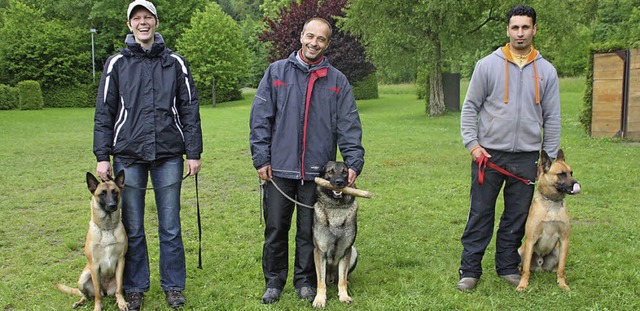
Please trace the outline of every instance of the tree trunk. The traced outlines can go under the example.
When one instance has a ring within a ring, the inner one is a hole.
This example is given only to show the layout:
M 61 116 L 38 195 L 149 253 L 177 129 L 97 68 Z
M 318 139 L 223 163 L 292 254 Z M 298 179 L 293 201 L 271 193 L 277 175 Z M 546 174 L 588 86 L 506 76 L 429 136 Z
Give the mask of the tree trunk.
M 216 105 L 216 99 L 215 82 L 215 78 L 213 78 L 212 83 L 212 87 L 211 91 L 212 97 L 212 105 L 215 109 Z
M 436 33 L 432 38 L 434 46 L 434 50 L 433 54 L 434 60 L 433 59 L 434 64 L 431 68 L 431 72 L 429 74 L 429 96 L 428 100 L 429 106 L 429 116 L 439 116 L 444 114 L 446 110 L 446 107 L 444 99 L 444 94 L 442 82 L 441 61 L 441 45 Z

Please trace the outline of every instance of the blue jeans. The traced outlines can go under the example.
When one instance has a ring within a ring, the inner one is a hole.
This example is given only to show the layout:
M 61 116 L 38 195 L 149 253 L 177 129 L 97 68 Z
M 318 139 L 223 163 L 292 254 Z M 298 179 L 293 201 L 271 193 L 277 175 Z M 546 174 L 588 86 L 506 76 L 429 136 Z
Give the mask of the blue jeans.
M 181 182 L 184 164 L 182 157 L 171 158 L 167 160 L 125 165 L 116 157 L 113 164 L 115 173 L 125 169 L 125 186 L 122 192 L 122 219 L 128 238 L 128 250 L 125 257 L 125 268 L 123 284 L 123 290 L 131 292 L 145 292 L 149 290 L 150 280 L 148 253 L 144 224 L 145 200 L 146 190 L 149 174 L 153 183 L 158 219 L 158 233 L 160 245 L 160 280 L 162 290 L 184 290 L 186 281 L 186 270 L 184 246 L 181 234 L 180 211 L 180 202 Z

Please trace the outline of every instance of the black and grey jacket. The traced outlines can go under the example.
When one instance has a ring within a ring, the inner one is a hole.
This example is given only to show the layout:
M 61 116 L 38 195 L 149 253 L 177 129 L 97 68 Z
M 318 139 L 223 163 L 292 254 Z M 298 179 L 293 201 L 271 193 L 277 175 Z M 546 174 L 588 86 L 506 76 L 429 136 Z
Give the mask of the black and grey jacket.
M 130 33 L 125 40 L 128 47 L 109 57 L 105 65 L 96 101 L 93 151 L 98 161 L 109 161 L 111 154 L 126 161 L 154 161 L 186 154 L 188 159 L 199 159 L 202 152 L 202 136 L 199 111 L 199 103 L 195 86 L 186 59 L 166 48 L 161 34 L 155 34 L 153 47 L 147 52 L 136 41 Z
M 260 83 L 253 101 L 250 118 L 250 143 L 254 167 L 257 169 L 270 164 L 274 176 L 291 179 L 313 180 L 328 161 L 335 160 L 338 146 L 346 164 L 359 174 L 364 166 L 364 149 L 361 143 L 362 131 L 359 115 L 349 82 L 342 73 L 330 65 L 326 58 L 311 68 L 299 60 L 294 52 L 288 58 L 274 62 L 270 65 Z

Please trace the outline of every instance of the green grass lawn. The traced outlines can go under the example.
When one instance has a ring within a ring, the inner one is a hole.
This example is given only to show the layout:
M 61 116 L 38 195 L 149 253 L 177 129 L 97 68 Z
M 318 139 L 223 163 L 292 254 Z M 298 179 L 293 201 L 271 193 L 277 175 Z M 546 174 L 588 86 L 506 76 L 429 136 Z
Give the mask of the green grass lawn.
M 416 100 L 414 87 L 409 85 L 386 85 L 380 87 L 380 99 L 358 102 L 363 127 L 366 164 L 357 184 L 375 195 L 370 199 L 360 199 L 359 228 L 356 244 L 360 255 L 358 266 L 350 278 L 350 292 L 355 302 L 347 307 L 338 301 L 336 286 L 329 287 L 327 310 L 636 310 L 640 308 L 639 228 L 640 186 L 639 144 L 617 139 L 590 139 L 578 122 L 584 87 L 584 79 L 561 79 L 562 131 L 561 146 L 582 187 L 581 194 L 566 198 L 573 224 L 567 268 L 567 281 L 572 290 L 567 293 L 558 287 L 553 273 L 534 273 L 527 291 L 520 293 L 496 276 L 494 268 L 495 244 L 490 245 L 483 260 L 484 274 L 476 290 L 464 293 L 455 290 L 461 250 L 459 239 L 467 218 L 470 175 L 470 157 L 462 145 L 459 130 L 459 112 L 432 119 L 425 115 L 424 101 Z M 39 111 L 0 111 L 0 310 L 68 310 L 77 298 L 59 292 L 54 286 L 58 282 L 74 286 L 85 263 L 83 245 L 89 219 L 89 194 L 84 180 L 85 172 L 95 172 L 95 159 L 92 153 L 93 109 L 46 109 Z M 259 304 L 264 285 L 261 267 L 263 232 L 259 215 L 258 178 L 252 165 L 248 140 L 248 121 L 252 95 L 249 91 L 244 100 L 201 108 L 205 149 L 199 188 L 203 230 L 203 270 L 197 269 L 198 235 L 195 208 L 195 189 L 193 177 L 184 182 L 182 219 L 187 259 L 187 310 L 295 310 L 311 308 L 310 304 L 296 298 L 290 280 L 280 302 L 267 306 Z M 147 227 L 152 276 L 151 290 L 145 296 L 145 310 L 167 310 L 159 284 L 156 222 L 153 192 L 148 192 Z M 103 300 L 105 310 L 117 310 L 114 298 Z M 462 99 L 467 84 L 462 82 Z M 499 202 L 498 217 L 503 210 Z M 80 310 L 91 310 L 92 304 Z

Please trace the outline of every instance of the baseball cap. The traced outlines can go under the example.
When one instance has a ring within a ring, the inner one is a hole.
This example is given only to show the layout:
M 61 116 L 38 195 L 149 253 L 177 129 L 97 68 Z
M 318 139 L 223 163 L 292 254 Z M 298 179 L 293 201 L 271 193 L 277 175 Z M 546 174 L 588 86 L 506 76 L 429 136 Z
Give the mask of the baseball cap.
M 133 11 L 137 6 L 141 6 L 145 8 L 153 14 L 156 18 L 157 19 L 158 18 L 157 13 L 157 11 L 154 5 L 154 4 L 149 1 L 143 0 L 135 0 L 129 4 L 127 12 L 127 16 L 128 20 L 129 20 Z

